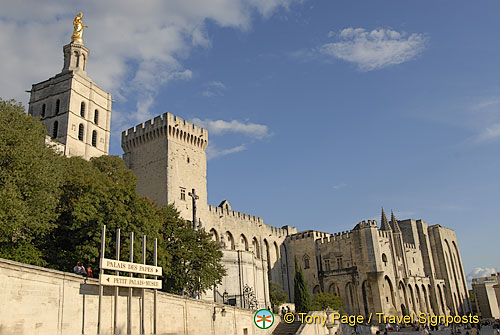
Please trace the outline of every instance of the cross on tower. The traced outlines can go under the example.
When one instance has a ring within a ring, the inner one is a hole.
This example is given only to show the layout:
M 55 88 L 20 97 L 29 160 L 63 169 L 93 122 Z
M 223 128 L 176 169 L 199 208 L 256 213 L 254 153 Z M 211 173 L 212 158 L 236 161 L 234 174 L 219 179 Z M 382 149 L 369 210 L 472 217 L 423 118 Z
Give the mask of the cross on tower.
M 193 228 L 195 231 L 197 227 L 197 223 L 196 210 L 197 212 L 196 204 L 196 200 L 200 199 L 199 198 L 199 196 L 195 194 L 195 190 L 193 187 L 192 192 L 189 192 L 188 195 L 192 197 L 193 216 Z

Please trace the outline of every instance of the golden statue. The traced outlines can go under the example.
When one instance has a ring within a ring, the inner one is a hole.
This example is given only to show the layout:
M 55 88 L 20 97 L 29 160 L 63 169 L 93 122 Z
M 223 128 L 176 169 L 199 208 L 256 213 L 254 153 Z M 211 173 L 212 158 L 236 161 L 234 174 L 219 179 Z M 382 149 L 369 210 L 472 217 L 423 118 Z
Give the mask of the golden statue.
M 72 36 L 71 39 L 73 43 L 76 43 L 83 44 L 82 34 L 83 32 L 83 28 L 88 26 L 83 24 L 82 19 L 83 15 L 80 11 L 76 16 L 73 22 L 74 27 L 74 31 Z

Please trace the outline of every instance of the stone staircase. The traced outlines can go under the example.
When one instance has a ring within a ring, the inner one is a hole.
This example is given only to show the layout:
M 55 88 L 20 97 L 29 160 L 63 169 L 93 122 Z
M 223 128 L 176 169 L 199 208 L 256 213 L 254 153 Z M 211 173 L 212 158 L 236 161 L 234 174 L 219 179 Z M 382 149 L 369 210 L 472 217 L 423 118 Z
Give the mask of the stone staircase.
M 298 321 L 289 324 L 284 322 L 285 321 L 280 321 L 280 322 L 273 332 L 272 334 L 275 335 L 294 335 L 300 326 L 302 324 Z

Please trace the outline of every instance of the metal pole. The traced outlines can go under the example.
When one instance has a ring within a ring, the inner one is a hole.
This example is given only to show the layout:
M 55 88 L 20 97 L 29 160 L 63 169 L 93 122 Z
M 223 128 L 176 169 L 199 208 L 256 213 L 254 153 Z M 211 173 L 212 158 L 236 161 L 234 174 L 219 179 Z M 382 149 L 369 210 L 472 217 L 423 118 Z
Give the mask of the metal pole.
M 99 276 L 99 280 L 101 280 L 104 271 L 103 270 L 101 262 L 102 262 L 102 258 L 104 258 L 105 248 L 105 243 L 106 225 L 103 225 L 102 229 L 101 240 L 100 264 Z M 99 290 L 98 311 L 97 333 L 99 335 L 101 334 L 101 323 L 102 305 L 103 287 L 100 283 L 99 286 Z
M 132 300 L 133 290 L 130 286 L 128 296 L 128 311 L 127 330 L 127 334 L 130 335 L 132 334 Z M 133 246 L 134 234 L 132 231 L 130 234 L 130 247 L 129 260 L 132 264 L 133 262 Z M 131 272 L 129 275 L 131 278 L 133 275 Z
M 157 289 L 154 289 L 154 319 L 153 327 L 154 325 L 153 334 L 156 335 L 157 333 Z M 157 266 L 157 238 L 155 238 L 154 241 L 154 266 Z M 157 277 L 158 276 L 154 276 L 155 281 Z
M 114 310 L 114 321 L 113 334 L 117 334 L 117 325 L 118 306 L 119 286 L 115 287 Z M 120 230 L 119 227 L 116 231 L 116 260 L 120 260 Z M 116 271 L 115 275 L 119 277 L 119 271 Z
M 142 309 L 141 328 L 141 334 L 145 334 L 145 290 L 143 287 L 142 292 Z M 143 258 L 143 263 L 145 266 L 146 262 L 146 235 L 143 235 L 143 248 L 142 252 Z M 143 278 L 146 278 L 146 276 L 144 273 Z

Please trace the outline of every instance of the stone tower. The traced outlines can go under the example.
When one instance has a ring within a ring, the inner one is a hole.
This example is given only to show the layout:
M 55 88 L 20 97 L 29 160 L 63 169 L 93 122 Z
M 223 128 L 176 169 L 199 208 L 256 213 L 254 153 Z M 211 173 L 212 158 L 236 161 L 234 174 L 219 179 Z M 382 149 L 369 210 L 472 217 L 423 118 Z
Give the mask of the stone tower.
M 111 95 L 96 85 L 86 74 L 86 68 L 89 51 L 83 44 L 82 38 L 71 42 L 63 47 L 64 59 L 64 65 L 61 72 L 48 80 L 32 85 L 28 113 L 39 118 L 45 124 L 48 133 L 53 142 L 59 143 L 61 149 L 66 156 L 80 156 L 86 159 L 109 154 L 109 147 L 111 112 Z
M 138 178 L 137 192 L 149 198 L 159 206 L 174 203 L 184 219 L 192 220 L 192 198 L 188 195 L 194 189 L 199 198 L 197 202 L 197 217 L 203 220 L 206 216 L 207 205 L 206 156 L 205 150 L 208 143 L 208 131 L 204 129 L 169 113 L 164 114 L 128 130 L 122 133 L 122 147 L 124 151 L 123 158 L 128 168 L 132 170 Z

